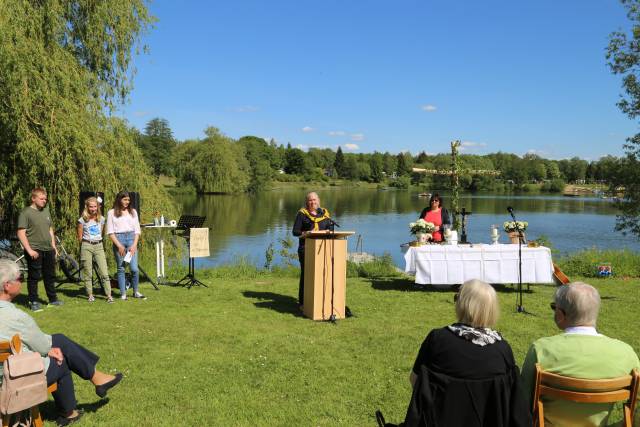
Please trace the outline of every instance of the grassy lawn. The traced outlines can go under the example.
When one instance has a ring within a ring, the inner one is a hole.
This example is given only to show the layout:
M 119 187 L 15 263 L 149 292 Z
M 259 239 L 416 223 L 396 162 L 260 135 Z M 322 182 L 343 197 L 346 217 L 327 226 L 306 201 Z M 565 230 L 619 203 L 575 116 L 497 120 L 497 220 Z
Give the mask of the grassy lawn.
M 380 407 L 389 421 L 402 421 L 410 395 L 408 376 L 419 347 L 428 331 L 454 321 L 453 292 L 416 290 L 406 279 L 348 279 L 347 304 L 356 316 L 334 324 L 313 322 L 297 314 L 297 278 L 249 274 L 238 277 L 213 271 L 197 271 L 197 277 L 208 284 L 209 288 L 162 287 L 160 291 L 153 291 L 148 283 L 141 288 L 149 298 L 145 301 L 131 300 L 107 305 L 102 298 L 91 304 L 86 301 L 79 287 L 68 283 L 60 288 L 66 305 L 60 308 L 48 308 L 34 316 L 45 333 L 63 332 L 102 356 L 98 368 L 112 372 L 117 370 L 125 374 L 124 382 L 109 393 L 109 401 L 100 401 L 90 384 L 75 377 L 77 397 L 86 413 L 81 425 L 131 426 L 210 425 L 254 426 L 375 426 L 374 411 Z M 535 286 L 524 297 L 524 306 L 532 315 L 515 314 L 516 293 L 509 287 L 499 289 L 502 314 L 498 327 L 512 346 L 517 362 L 521 364 L 529 344 L 536 338 L 557 333 L 549 307 L 555 286 Z M 640 353 L 640 321 L 636 311 L 640 301 L 640 288 L 637 280 L 591 279 L 603 297 L 599 328 L 602 333 L 626 341 Z M 42 407 L 49 426 L 53 424 L 54 408 L 51 401 Z

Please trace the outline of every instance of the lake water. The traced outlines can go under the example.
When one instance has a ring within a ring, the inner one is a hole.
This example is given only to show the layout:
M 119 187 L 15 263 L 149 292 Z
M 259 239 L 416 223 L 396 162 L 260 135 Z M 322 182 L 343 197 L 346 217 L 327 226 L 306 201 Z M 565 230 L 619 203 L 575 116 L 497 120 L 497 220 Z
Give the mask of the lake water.
M 461 206 L 472 212 L 467 221 L 468 240 L 473 243 L 490 243 L 490 228 L 493 223 L 500 226 L 500 242 L 507 243 L 508 238 L 501 228 L 503 222 L 511 219 L 506 207 L 512 206 L 518 220 L 528 221 L 527 238 L 533 239 L 546 234 L 554 247 L 564 253 L 589 248 L 628 248 L 640 251 L 640 244 L 637 239 L 614 231 L 616 208 L 610 201 L 597 198 L 576 198 L 557 196 L 523 195 L 462 195 Z M 277 250 L 281 247 L 278 240 L 290 236 L 296 212 L 302 207 L 307 190 L 287 190 L 283 191 L 271 191 L 258 195 L 213 195 L 181 196 L 177 199 L 186 214 L 207 216 L 205 226 L 210 227 L 210 257 L 198 260 L 198 266 L 211 266 L 234 262 L 240 257 L 244 257 L 254 264 L 263 265 L 265 261 L 265 251 L 272 242 Z M 428 199 L 419 197 L 417 192 L 330 187 L 318 191 L 323 207 L 327 208 L 342 230 L 357 232 L 349 240 L 349 251 L 354 252 L 360 235 L 364 252 L 379 254 L 389 253 L 397 266 L 405 267 L 400 245 L 413 239 L 408 230 L 408 223 L 416 220 L 420 212 L 428 204 Z M 443 194 L 445 208 L 449 206 L 447 195 Z M 294 253 L 298 240 L 294 238 Z

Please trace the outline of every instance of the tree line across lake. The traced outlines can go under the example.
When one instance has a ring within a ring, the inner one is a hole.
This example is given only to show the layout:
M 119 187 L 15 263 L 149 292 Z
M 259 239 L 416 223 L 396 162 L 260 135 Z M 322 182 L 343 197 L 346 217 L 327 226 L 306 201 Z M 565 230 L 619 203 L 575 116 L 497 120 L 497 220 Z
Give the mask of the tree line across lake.
M 377 183 L 406 189 L 410 184 L 423 185 L 428 188 L 448 188 L 450 183 L 451 155 L 447 153 L 429 154 L 423 151 L 416 155 L 409 153 L 350 153 L 328 148 L 309 148 L 307 151 L 254 136 L 245 136 L 236 140 L 225 135 L 215 127 L 207 128 L 203 139 L 176 141 L 167 119 L 155 118 L 147 123 L 144 132 L 138 132 L 135 139 L 146 161 L 156 176 L 164 175 L 176 177 L 178 187 L 192 189 L 199 193 L 233 193 L 258 191 L 268 187 L 272 181 L 296 181 L 319 182 L 339 179 Z M 560 160 L 545 159 L 535 154 L 519 155 L 500 152 L 484 155 L 463 154 L 458 157 L 461 188 L 468 191 L 490 191 L 527 190 L 527 184 L 540 182 L 542 191 L 561 192 L 567 182 L 595 182 L 606 184 L 614 181 L 625 159 L 612 156 L 606 156 L 591 162 L 576 157 Z

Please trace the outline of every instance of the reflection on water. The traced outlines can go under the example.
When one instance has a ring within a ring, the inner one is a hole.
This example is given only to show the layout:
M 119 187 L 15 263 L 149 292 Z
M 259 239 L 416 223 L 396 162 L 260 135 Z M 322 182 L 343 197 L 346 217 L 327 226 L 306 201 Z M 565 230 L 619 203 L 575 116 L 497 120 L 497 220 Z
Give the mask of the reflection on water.
M 549 237 L 556 248 L 564 252 L 568 252 L 595 246 L 602 248 L 616 248 L 627 247 L 640 251 L 640 245 L 635 238 L 614 232 L 616 209 L 609 201 L 595 198 L 573 198 L 554 196 L 467 195 L 461 197 L 461 206 L 473 213 L 468 218 L 467 232 L 470 242 L 490 243 L 490 224 L 500 224 L 509 219 L 507 207 L 512 206 L 518 219 L 529 221 L 527 237 L 531 239 L 543 234 Z M 296 212 L 303 205 L 305 190 L 268 191 L 258 195 L 222 195 L 180 196 L 177 201 L 183 206 L 183 213 L 206 216 L 205 226 L 210 227 L 210 240 L 211 256 L 205 260 L 199 260 L 199 264 L 216 265 L 231 262 L 242 255 L 258 265 L 264 264 L 264 253 L 269 244 L 291 235 L 291 228 Z M 317 190 L 323 206 L 327 208 L 343 230 L 352 230 L 361 235 L 364 243 L 364 251 L 377 254 L 390 253 L 399 267 L 405 265 L 398 245 L 412 239 L 408 231 L 408 223 L 415 220 L 428 199 L 418 197 L 416 193 L 405 191 L 388 191 L 336 188 Z M 355 236 L 349 241 L 349 251 L 355 250 L 356 240 Z M 447 195 L 443 193 L 444 205 L 448 206 Z M 500 242 L 507 242 L 506 236 L 502 233 Z

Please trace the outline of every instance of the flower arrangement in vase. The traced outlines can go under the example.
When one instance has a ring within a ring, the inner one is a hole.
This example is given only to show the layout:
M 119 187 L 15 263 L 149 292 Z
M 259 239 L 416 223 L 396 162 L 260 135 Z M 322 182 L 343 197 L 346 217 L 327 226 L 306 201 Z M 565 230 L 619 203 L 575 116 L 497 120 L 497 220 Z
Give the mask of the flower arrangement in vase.
M 410 233 L 416 236 L 417 241 L 420 243 L 424 243 L 428 242 L 431 238 L 431 233 L 435 232 L 435 226 L 433 223 L 425 221 L 424 219 L 419 219 L 418 221 L 409 223 Z
M 524 221 L 505 221 L 503 225 L 504 232 L 507 232 L 511 240 L 511 243 L 518 244 L 519 240 L 518 231 L 522 232 L 523 244 L 525 241 L 525 236 L 524 232 L 528 226 L 528 222 Z

